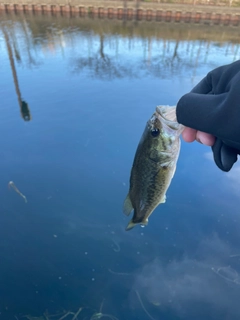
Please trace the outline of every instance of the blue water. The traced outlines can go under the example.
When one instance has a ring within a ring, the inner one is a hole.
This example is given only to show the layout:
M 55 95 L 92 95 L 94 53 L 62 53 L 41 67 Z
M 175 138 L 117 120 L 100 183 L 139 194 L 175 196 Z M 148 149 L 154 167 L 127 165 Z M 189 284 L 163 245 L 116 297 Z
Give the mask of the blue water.
M 159 104 L 174 105 L 182 95 L 190 90 L 211 69 L 239 58 L 238 43 L 222 40 L 227 31 L 230 39 L 233 31 L 226 28 L 205 41 L 207 26 L 193 27 L 199 32 L 195 37 L 189 24 L 182 32 L 177 24 L 147 24 L 146 30 L 134 22 L 112 21 L 83 18 L 1 15 L 0 47 L 1 147 L 0 156 L 1 172 L 0 189 L 1 195 L 0 218 L 0 320 L 20 319 L 24 314 L 40 318 L 47 309 L 49 314 L 62 313 L 50 319 L 58 319 L 69 310 L 75 314 L 80 307 L 85 307 L 77 319 L 89 319 L 102 308 L 101 312 L 122 320 L 239 319 L 240 267 L 239 164 L 228 174 L 221 172 L 214 164 L 210 148 L 196 143 L 188 144 L 183 142 L 175 176 L 168 191 L 166 204 L 159 206 L 151 216 L 147 227 L 124 231 L 129 219 L 122 214 L 122 204 L 128 191 L 130 171 L 136 148 L 147 121 Z M 24 121 L 21 114 L 10 62 L 12 53 L 21 97 L 28 105 L 32 121 Z M 7 184 L 12 181 L 27 198 L 27 202 Z M 6 45 L 6 34 L 9 39 L 10 53 Z M 160 32 L 161 28 L 168 30 L 167 35 Z M 72 314 L 64 319 L 73 319 Z M 92 320 L 101 319 L 95 315 Z

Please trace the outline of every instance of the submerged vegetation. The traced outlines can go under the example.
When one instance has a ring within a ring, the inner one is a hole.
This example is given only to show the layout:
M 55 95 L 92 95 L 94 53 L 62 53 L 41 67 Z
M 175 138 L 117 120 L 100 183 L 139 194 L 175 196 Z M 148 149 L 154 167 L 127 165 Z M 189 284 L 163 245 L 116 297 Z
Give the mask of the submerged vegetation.
M 20 317 L 14 316 L 17 320 L 25 318 L 25 319 L 32 320 L 69 320 L 80 320 L 79 315 L 84 309 L 86 310 L 87 308 L 80 307 L 77 311 L 78 312 L 69 311 L 65 311 L 54 314 L 49 314 L 47 310 L 42 316 L 38 316 L 26 315 Z M 93 320 L 99 320 L 103 318 L 107 318 L 111 320 L 118 320 L 118 318 L 110 314 L 102 313 L 103 306 L 104 300 L 103 300 L 100 306 L 100 308 L 98 312 L 94 312 L 90 317 L 85 315 L 83 316 L 85 317 L 80 319 L 88 320 L 86 319 Z

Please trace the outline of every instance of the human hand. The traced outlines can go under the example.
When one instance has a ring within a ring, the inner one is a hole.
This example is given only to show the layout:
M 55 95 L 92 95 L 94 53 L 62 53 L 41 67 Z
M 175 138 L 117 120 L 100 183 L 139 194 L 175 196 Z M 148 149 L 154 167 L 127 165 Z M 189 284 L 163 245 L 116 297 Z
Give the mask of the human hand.
M 206 77 L 196 85 L 190 93 L 184 95 L 179 101 L 176 109 L 177 121 L 185 126 L 182 136 L 185 141 L 190 142 L 196 140 L 204 144 L 211 146 L 215 162 L 220 169 L 224 171 L 229 171 L 237 160 L 237 157 L 240 152 L 240 61 L 217 68 L 208 73 Z
M 213 146 L 215 141 L 215 137 L 213 135 L 200 131 L 187 127 L 185 127 L 182 133 L 182 138 L 187 142 L 192 142 L 196 140 L 197 141 L 202 144 L 209 146 Z

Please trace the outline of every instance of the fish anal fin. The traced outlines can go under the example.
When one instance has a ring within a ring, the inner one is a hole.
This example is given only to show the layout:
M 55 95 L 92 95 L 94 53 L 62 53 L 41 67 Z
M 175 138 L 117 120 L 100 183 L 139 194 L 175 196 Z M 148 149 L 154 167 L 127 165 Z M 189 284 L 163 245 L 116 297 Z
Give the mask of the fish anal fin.
M 129 216 L 133 209 L 133 207 L 130 197 L 130 195 L 128 194 L 124 202 L 123 209 L 124 214 L 128 216 Z

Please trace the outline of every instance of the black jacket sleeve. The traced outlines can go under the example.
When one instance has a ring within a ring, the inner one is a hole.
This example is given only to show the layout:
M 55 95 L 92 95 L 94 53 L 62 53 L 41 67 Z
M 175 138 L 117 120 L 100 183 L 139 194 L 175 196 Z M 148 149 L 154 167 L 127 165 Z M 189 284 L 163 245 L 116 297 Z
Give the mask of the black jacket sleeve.
M 222 171 L 229 171 L 237 160 L 237 155 L 240 154 L 240 60 L 231 64 L 219 67 L 213 70 L 193 88 L 191 92 L 185 95 L 178 101 L 176 110 L 178 122 L 186 126 L 214 135 L 216 138 L 215 144 L 212 148 L 215 162 Z

